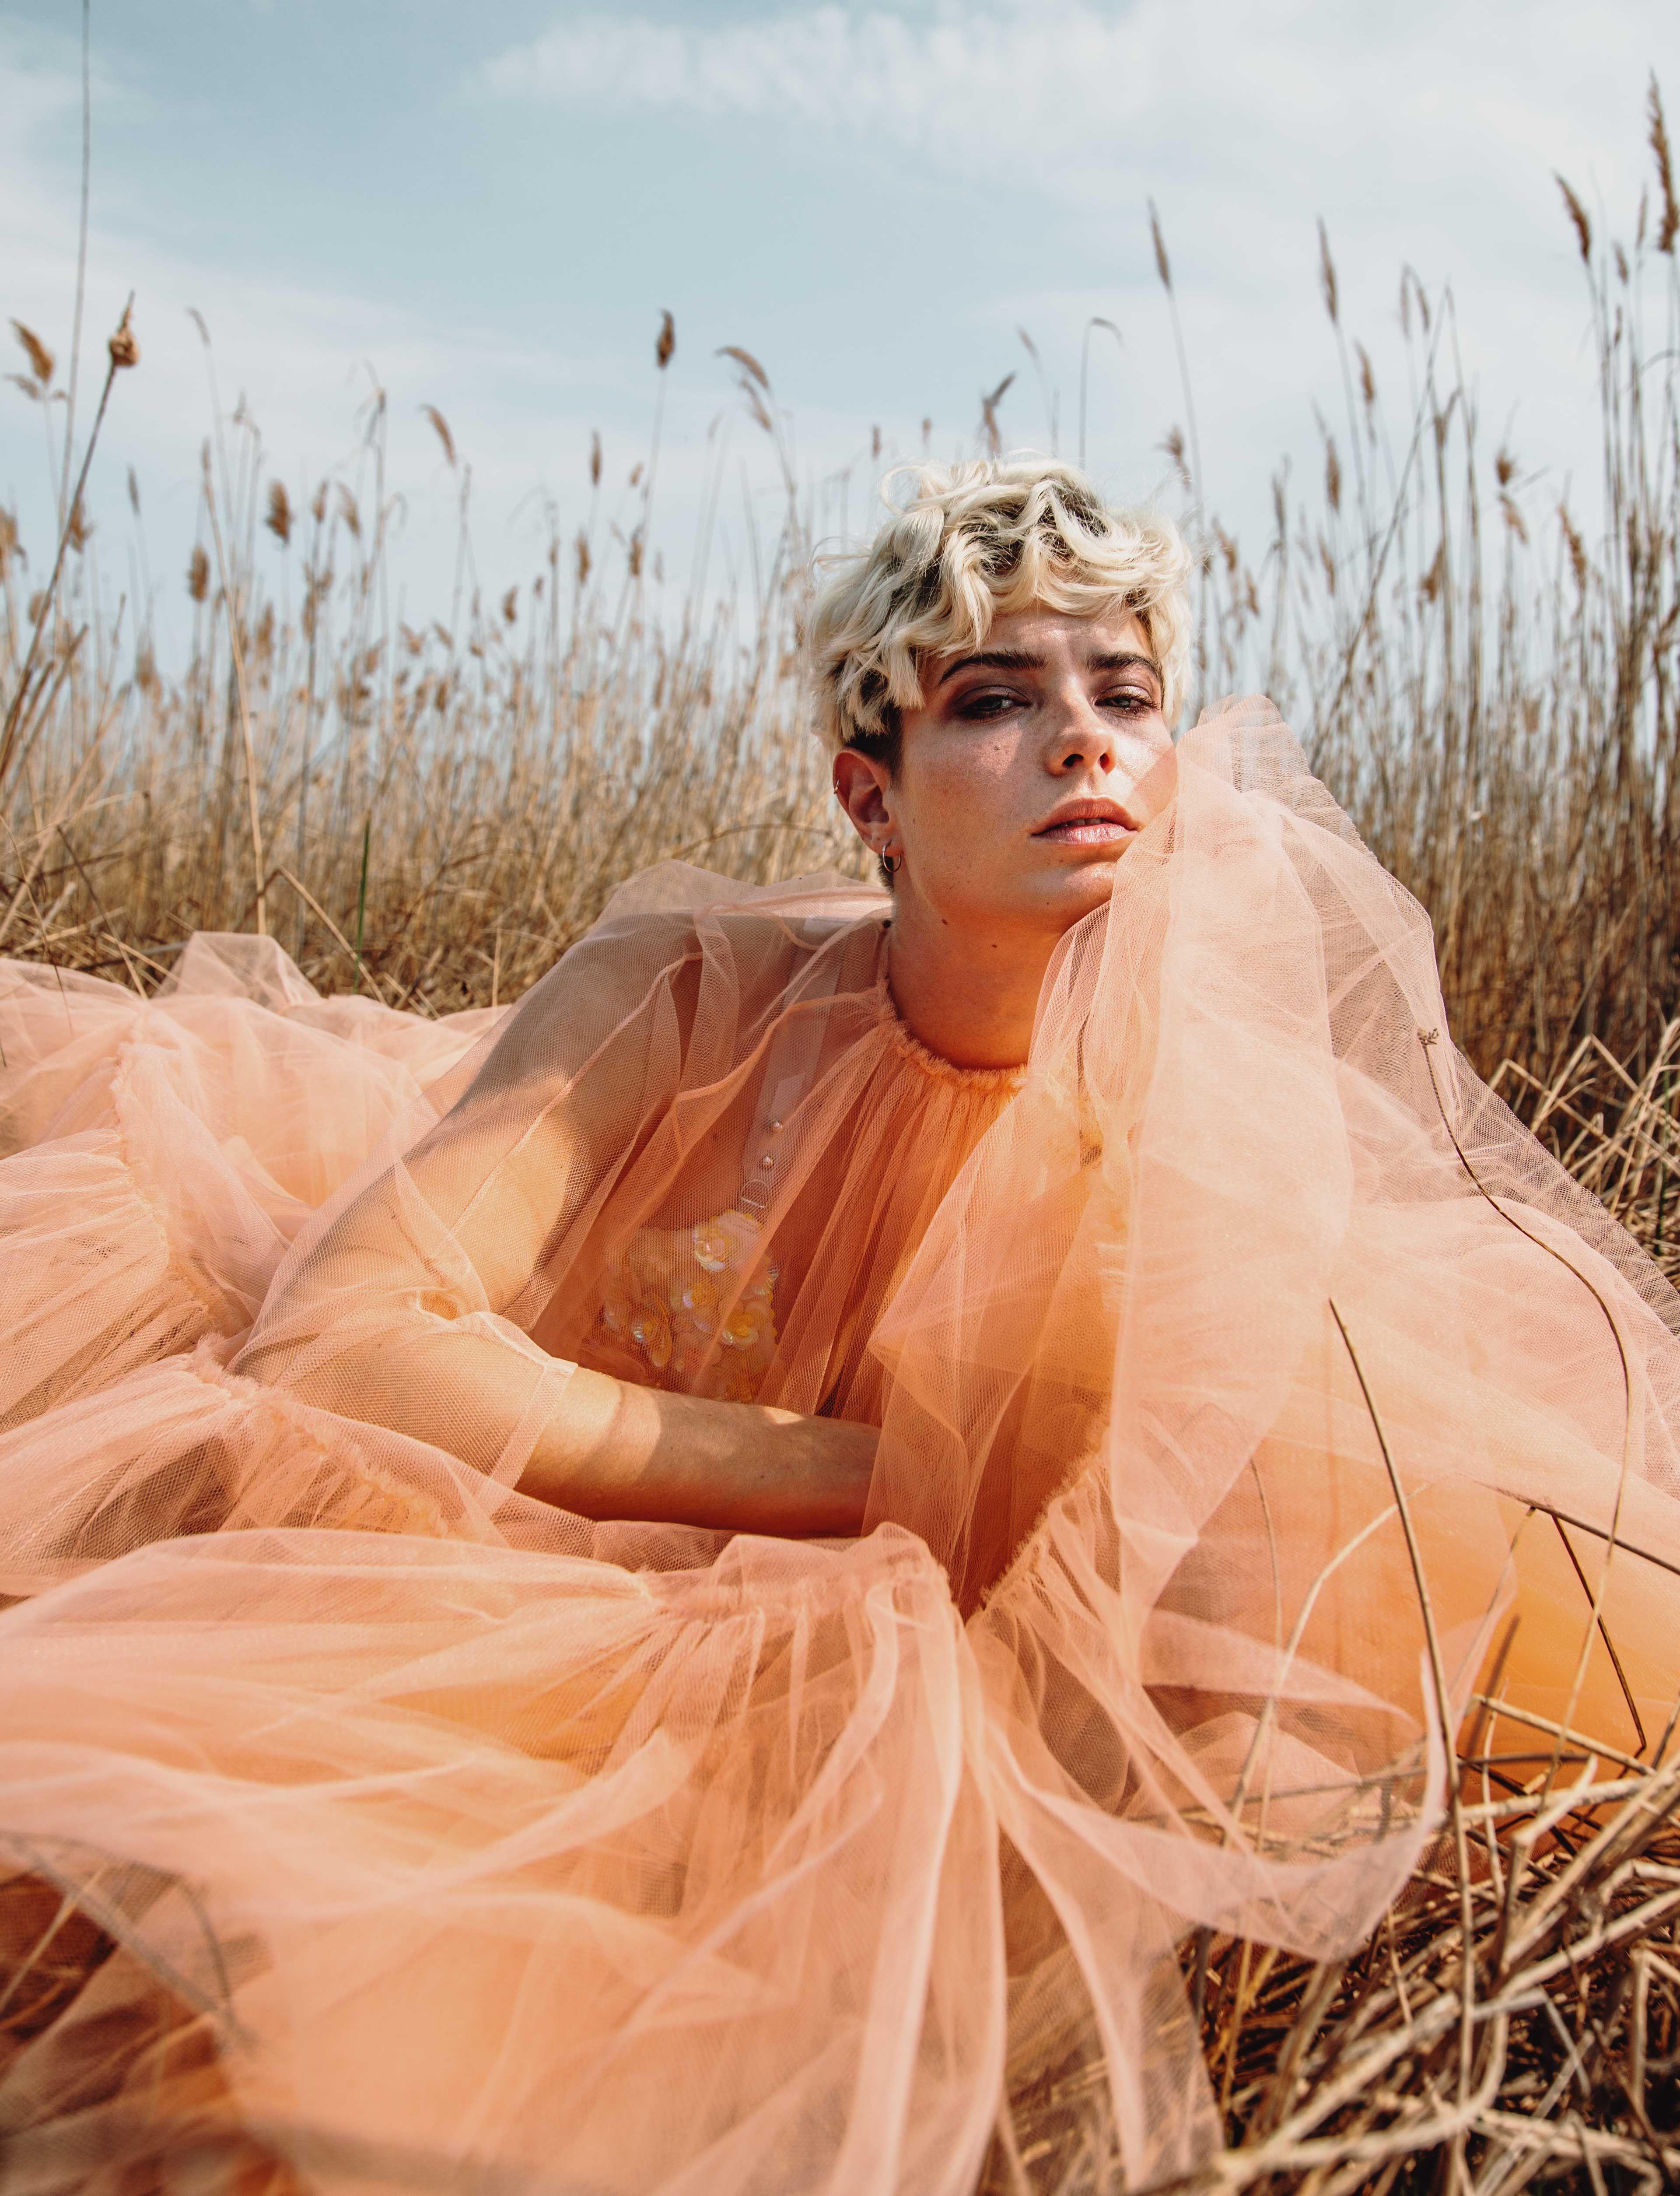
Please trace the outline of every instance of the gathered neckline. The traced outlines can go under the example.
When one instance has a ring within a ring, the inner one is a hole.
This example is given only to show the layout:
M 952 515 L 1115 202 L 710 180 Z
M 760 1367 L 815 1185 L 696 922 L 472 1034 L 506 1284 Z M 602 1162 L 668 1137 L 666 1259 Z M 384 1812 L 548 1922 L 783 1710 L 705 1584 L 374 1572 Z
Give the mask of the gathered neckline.
M 875 986 L 874 999 L 882 1034 L 890 1047 L 927 1078 L 976 1094 L 1013 1094 L 1022 1084 L 1027 1072 L 1025 1065 L 999 1067 L 963 1067 L 933 1050 L 913 1034 L 899 1011 L 891 992 L 883 951 L 881 970 Z

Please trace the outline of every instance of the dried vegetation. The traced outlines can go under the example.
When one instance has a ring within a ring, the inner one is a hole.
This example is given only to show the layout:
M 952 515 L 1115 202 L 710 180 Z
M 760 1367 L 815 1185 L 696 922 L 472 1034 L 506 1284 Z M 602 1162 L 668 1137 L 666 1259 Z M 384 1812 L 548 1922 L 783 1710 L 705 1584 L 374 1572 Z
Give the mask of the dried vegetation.
M 1529 1755 L 1489 1745 L 1491 1699 L 1459 1742 L 1462 1800 L 1452 1830 L 1438 1840 L 1377 1931 L 1348 1962 L 1317 1966 L 1246 1941 L 1192 1939 L 1183 1952 L 1186 1980 L 1201 2002 L 1204 2054 L 1230 2145 L 1185 2191 L 1311 2191 L 1313 2196 L 1512 2196 L 1533 2183 L 1593 2195 L 1672 2188 L 1680 2170 L 1680 1761 L 1666 1760 L 1671 1729 L 1647 1762 L 1606 1763 L 1552 1728 L 1535 1730 Z M 981 2196 L 1109 2196 L 1120 2188 L 1100 2066 L 1065 2067 L 1014 2100 L 1013 2156 L 996 2145 Z

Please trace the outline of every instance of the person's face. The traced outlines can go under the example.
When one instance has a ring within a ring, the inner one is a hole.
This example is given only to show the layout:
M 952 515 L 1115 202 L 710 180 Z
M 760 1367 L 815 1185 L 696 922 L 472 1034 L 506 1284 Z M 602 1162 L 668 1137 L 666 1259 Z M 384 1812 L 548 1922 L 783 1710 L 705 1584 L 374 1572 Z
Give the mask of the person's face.
M 1119 860 L 1169 795 L 1169 771 L 1156 769 L 1172 746 L 1163 714 L 1161 676 L 1140 621 L 1123 610 L 1094 621 L 1036 606 L 995 619 L 981 649 L 932 659 L 922 667 L 923 706 L 904 712 L 899 772 L 890 782 L 882 766 L 847 749 L 837 759 L 836 781 L 852 820 L 874 849 L 901 858 L 895 889 L 902 907 L 907 893 L 943 923 L 1059 934 L 1110 897 Z

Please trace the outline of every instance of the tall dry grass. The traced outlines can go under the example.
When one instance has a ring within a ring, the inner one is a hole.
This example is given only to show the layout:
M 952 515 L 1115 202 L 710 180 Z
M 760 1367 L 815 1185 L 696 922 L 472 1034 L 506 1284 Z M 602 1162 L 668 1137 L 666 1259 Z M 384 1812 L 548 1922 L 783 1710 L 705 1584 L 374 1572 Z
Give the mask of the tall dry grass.
M 1455 1034 L 1487 1071 L 1510 1058 L 1544 1084 L 1587 1038 L 1642 1072 L 1676 1006 L 1677 877 L 1671 862 L 1680 807 L 1676 649 L 1680 610 L 1680 440 L 1676 439 L 1680 313 L 1666 134 L 1654 85 L 1649 113 L 1666 209 L 1654 233 L 1642 208 L 1634 249 L 1595 240 L 1585 211 L 1566 183 L 1563 194 L 1579 246 L 1596 360 L 1602 462 L 1598 517 L 1523 495 L 1521 461 L 1504 446 L 1488 457 L 1458 355 L 1452 299 L 1431 300 L 1408 271 L 1399 288 L 1412 382 L 1400 432 L 1391 432 L 1367 355 L 1344 333 L 1328 243 L 1320 266 L 1325 303 L 1342 353 L 1348 413 L 1343 439 L 1321 425 L 1323 471 L 1318 509 L 1290 514 L 1280 480 L 1261 588 L 1215 528 L 1215 598 L 1204 637 L 1219 685 L 1257 676 L 1302 729 L 1312 758 L 1385 863 L 1431 910 Z
M 183 665 L 160 667 L 152 641 L 150 575 L 114 615 L 63 449 L 51 449 L 55 361 L 26 331 L 26 382 L 45 416 L 67 552 L 49 590 L 53 543 L 24 545 L 0 517 L 1 949 L 153 984 L 194 928 L 268 928 L 324 985 L 357 985 L 423 1012 L 516 994 L 587 923 L 617 881 L 675 852 L 749 879 L 857 858 L 826 807 L 826 774 L 801 723 L 796 649 L 813 529 L 778 440 L 786 495 L 780 531 L 755 545 L 751 587 L 708 594 L 702 567 L 677 615 L 652 609 L 657 438 L 637 475 L 633 523 L 557 532 L 530 584 L 486 602 L 475 587 L 468 480 L 441 415 L 433 419 L 461 489 L 452 599 L 410 625 L 392 614 L 384 397 L 370 405 L 359 465 L 297 507 L 274 478 L 245 412 L 213 422 L 189 570 L 192 645 Z M 1433 913 L 1452 1026 L 1471 1056 L 1515 1096 L 1553 1085 L 1582 1043 L 1602 1047 L 1639 1081 L 1679 1005 L 1676 641 L 1680 610 L 1680 313 L 1672 161 L 1654 82 L 1646 115 L 1655 173 L 1631 247 L 1600 236 L 1566 184 L 1597 363 L 1603 479 L 1577 510 L 1545 506 L 1510 451 L 1488 453 L 1458 355 L 1452 300 L 1401 275 L 1409 385 L 1392 402 L 1345 322 L 1328 240 L 1320 278 L 1344 373 L 1345 418 L 1322 426 L 1322 471 L 1305 499 L 1279 471 L 1272 535 L 1253 556 L 1219 525 L 1176 429 L 1168 437 L 1204 549 L 1197 681 L 1203 695 L 1258 685 L 1274 696 L 1376 851 Z M 757 361 L 736 353 L 742 394 L 772 439 L 778 418 Z M 662 390 L 673 344 L 667 322 L 651 367 Z M 1177 324 L 1170 266 L 1158 226 L 1158 266 Z M 38 622 L 41 639 L 26 692 L 19 681 Z M 284 556 L 258 559 L 262 529 Z
M 303 509 L 265 471 L 257 431 L 243 412 L 221 423 L 205 454 L 198 540 L 182 580 L 192 612 L 190 653 L 176 675 L 159 670 L 147 618 L 109 616 L 91 553 L 72 557 L 26 696 L 17 683 L 42 598 L 25 602 L 14 533 L 0 531 L 0 702 L 18 718 L 3 780 L 8 836 L 0 856 L 0 947 L 150 985 L 194 928 L 267 928 L 325 988 L 359 987 L 424 1013 L 517 995 L 592 918 L 612 887 L 651 861 L 677 853 L 749 879 L 780 875 L 845 854 L 823 812 L 828 777 L 799 722 L 793 639 L 809 546 L 792 503 L 780 537 L 759 551 L 752 600 L 707 599 L 700 578 L 674 621 L 653 615 L 647 529 L 658 448 L 638 467 L 638 518 L 627 539 L 595 517 L 570 540 L 556 535 L 531 584 L 486 604 L 474 583 L 469 481 L 441 414 L 432 418 L 461 491 L 453 598 L 413 626 L 391 615 L 384 396 L 372 404 L 358 473 L 324 482 Z M 265 586 L 257 542 L 263 528 L 284 552 L 277 592 Z M 31 379 L 44 403 L 54 362 L 37 341 Z M 655 372 L 664 377 L 672 337 L 662 331 Z M 602 485 L 598 442 L 589 460 L 593 488 Z

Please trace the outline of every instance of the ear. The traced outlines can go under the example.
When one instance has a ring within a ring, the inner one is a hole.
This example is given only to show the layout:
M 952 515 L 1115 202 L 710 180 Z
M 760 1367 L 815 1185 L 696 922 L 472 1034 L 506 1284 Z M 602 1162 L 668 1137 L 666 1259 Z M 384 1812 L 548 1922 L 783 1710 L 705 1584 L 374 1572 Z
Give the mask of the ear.
M 878 858 L 886 849 L 893 828 L 888 802 L 892 782 L 885 763 L 852 748 L 842 748 L 835 757 L 834 770 L 834 790 L 857 834 Z

